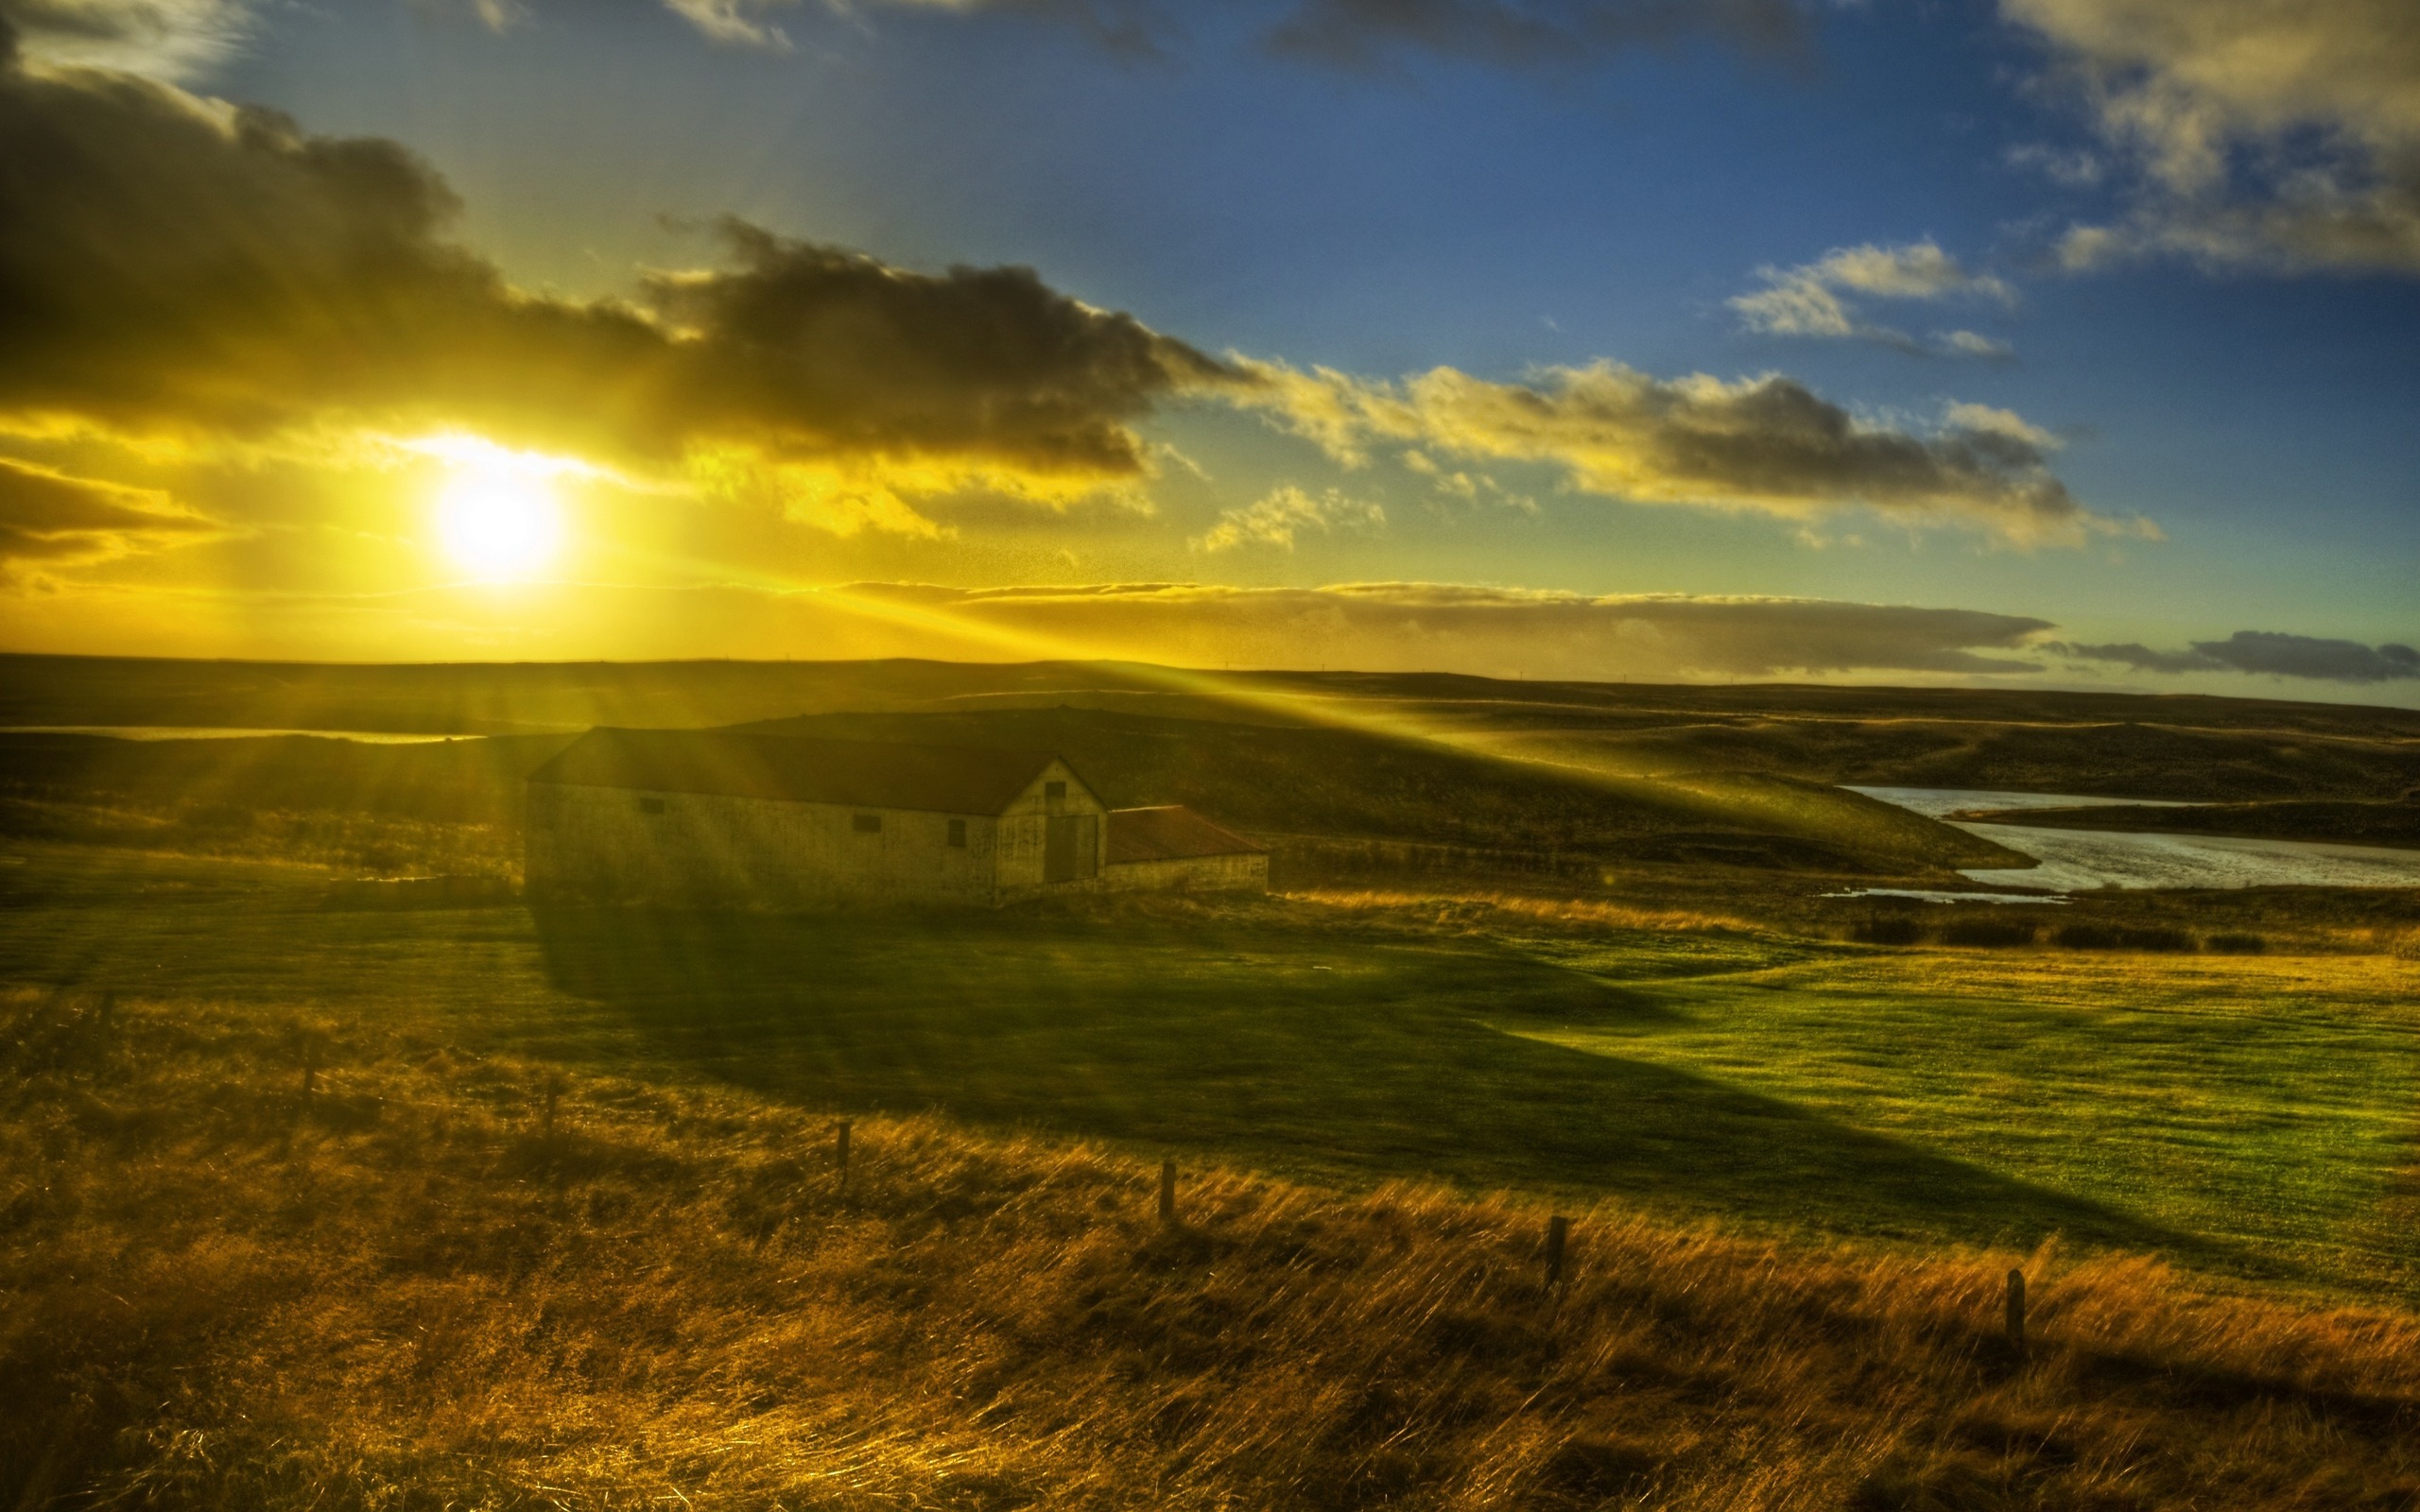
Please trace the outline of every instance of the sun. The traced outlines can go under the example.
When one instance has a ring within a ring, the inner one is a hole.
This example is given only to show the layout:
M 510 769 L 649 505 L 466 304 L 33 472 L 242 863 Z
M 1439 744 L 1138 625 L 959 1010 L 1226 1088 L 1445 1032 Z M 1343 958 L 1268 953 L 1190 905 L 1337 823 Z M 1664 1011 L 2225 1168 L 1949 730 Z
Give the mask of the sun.
M 543 470 L 517 465 L 510 457 L 484 457 L 459 465 L 436 503 L 439 532 L 448 556 L 460 567 L 486 581 L 516 581 L 532 576 L 553 562 L 562 540 L 562 512 L 551 477 Z

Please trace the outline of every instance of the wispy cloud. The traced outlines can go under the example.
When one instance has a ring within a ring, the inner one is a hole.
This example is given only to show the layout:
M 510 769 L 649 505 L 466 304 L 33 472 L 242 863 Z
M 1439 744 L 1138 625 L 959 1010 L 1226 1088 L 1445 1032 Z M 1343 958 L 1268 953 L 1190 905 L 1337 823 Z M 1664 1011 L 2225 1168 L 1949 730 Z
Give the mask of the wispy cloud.
M 5 63 L 10 38 L 26 58 L 38 63 L 110 69 L 171 80 L 192 77 L 234 53 L 251 30 L 256 20 L 247 0 L 0 0 L 0 63 Z
M 1994 276 L 1972 273 L 1930 239 L 1894 247 L 1872 244 L 1836 249 L 1817 261 L 1788 268 L 1763 267 L 1755 275 L 1765 286 L 1727 301 L 1747 329 L 1765 335 L 1873 341 L 1915 354 L 2006 357 L 2011 352 L 2006 344 L 1964 329 L 1938 334 L 1928 342 L 1865 317 L 1858 301 L 1867 299 L 1929 301 L 1978 298 L 2012 307 L 2017 299 L 2013 286 Z
M 1325 535 L 1340 529 L 1371 530 L 1383 527 L 1386 518 L 1383 508 L 1375 503 L 1352 499 L 1334 488 L 1316 497 L 1295 485 L 1283 485 L 1250 506 L 1223 511 L 1212 528 L 1190 542 L 1198 551 L 1218 552 L 1255 543 L 1291 552 L 1300 535 L 1312 530 Z

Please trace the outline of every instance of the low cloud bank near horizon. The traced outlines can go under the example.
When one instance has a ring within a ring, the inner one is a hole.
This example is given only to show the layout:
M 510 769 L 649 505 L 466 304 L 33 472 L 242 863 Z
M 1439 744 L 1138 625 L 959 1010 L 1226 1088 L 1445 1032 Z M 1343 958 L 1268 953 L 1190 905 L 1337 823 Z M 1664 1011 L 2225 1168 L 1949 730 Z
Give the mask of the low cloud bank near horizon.
M 2138 643 L 2090 644 L 2048 642 L 2040 649 L 2048 654 L 2125 666 L 2135 671 L 2167 675 L 2219 672 L 2362 684 L 2420 679 L 2420 649 L 2392 642 L 2375 646 L 2360 642 L 2278 632 L 2238 631 L 2226 640 L 2194 642 L 2184 651 L 2158 651 Z
M 1976 610 L 1775 596 L 1581 593 L 1404 580 L 1286 589 L 1194 582 L 1125 582 L 976 589 L 894 580 L 783 590 L 736 584 L 550 583 L 504 598 L 472 584 L 378 593 L 286 593 L 239 599 L 208 593 L 133 595 L 76 588 L 23 599 L 6 650 L 277 660 L 393 661 L 398 644 L 427 660 L 651 662 L 691 659 L 923 659 L 969 662 L 1131 661 L 1198 669 L 1431 672 L 1570 681 L 1794 680 L 2093 688 L 2116 666 L 2201 692 L 2263 696 L 2256 686 L 2213 686 L 2209 679 L 2299 679 L 2308 688 L 2370 688 L 2402 705 L 2420 696 L 2420 654 L 2409 646 L 2249 631 L 2177 652 L 2060 640 L 2049 619 Z
M 1300 667 L 1313 663 L 1374 671 L 1435 670 L 1574 679 L 1640 677 L 1817 675 L 1877 671 L 1960 675 L 2039 672 L 2027 643 L 2052 627 L 2045 620 L 1971 610 L 1781 598 L 1668 595 L 1589 595 L 1446 584 L 1389 582 L 1296 589 L 1165 583 L 970 590 L 905 584 L 859 584 L 834 591 L 835 596 L 942 616 L 977 633 L 994 627 L 1015 644 L 1061 648 L 1040 654 L 1117 655 L 1199 666 Z

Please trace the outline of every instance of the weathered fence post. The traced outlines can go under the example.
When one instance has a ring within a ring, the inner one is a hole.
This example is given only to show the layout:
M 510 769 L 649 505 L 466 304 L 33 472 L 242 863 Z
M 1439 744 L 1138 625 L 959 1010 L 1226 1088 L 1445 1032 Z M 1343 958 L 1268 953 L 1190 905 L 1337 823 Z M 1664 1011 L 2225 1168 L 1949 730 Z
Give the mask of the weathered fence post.
M 319 1057 L 317 1044 L 306 1041 L 303 1052 L 302 1074 L 299 1113 L 307 1118 L 315 1091 Z
M 1547 1232 L 1545 1263 L 1547 1284 L 1550 1289 L 1560 1285 L 1563 1276 L 1569 1228 L 1569 1218 L 1558 1214 L 1549 1217 Z
M 851 1151 L 852 1121 L 846 1118 L 838 1119 L 836 1126 L 834 1149 L 838 1185 L 845 1193 L 849 1173 Z
M 560 1074 L 550 1074 L 544 1083 L 542 1125 L 542 1139 L 550 1143 L 555 1136 L 557 1113 L 563 1082 Z
M 2021 1357 L 2027 1350 L 2026 1327 L 2026 1291 L 2024 1275 L 2021 1269 L 2013 1268 L 2008 1272 L 2006 1281 L 2005 1330 L 2008 1343 Z
M 1161 1167 L 1158 1204 L 1159 1220 L 1165 1225 L 1173 1225 L 1177 1220 L 1176 1196 L 1176 1162 L 1171 1159 L 1164 1160 Z

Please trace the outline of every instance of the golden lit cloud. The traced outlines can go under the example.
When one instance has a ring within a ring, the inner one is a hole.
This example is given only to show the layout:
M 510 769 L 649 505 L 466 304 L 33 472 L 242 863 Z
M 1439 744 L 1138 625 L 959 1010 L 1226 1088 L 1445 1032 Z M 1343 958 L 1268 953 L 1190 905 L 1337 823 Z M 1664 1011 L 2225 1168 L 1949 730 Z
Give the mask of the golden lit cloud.
M 2048 469 L 2053 438 L 2007 411 L 1956 404 L 1928 435 L 1861 420 L 1787 377 L 1771 376 L 1729 382 L 1702 374 L 1666 381 L 1601 360 L 1586 367 L 1547 369 L 1530 383 L 1495 383 L 1445 367 L 1395 383 L 1373 382 L 1326 369 L 1305 372 L 1277 364 L 1245 363 L 1263 382 L 1236 397 L 1353 466 L 1364 460 L 1371 444 L 1395 441 L 1464 457 L 1546 464 L 1559 469 L 1574 490 L 1625 501 L 1753 511 L 1803 520 L 1850 507 L 1865 507 L 1905 525 L 1959 524 L 2014 545 L 2078 544 L 2095 532 L 2152 533 L 2147 525 L 2119 526 L 2085 509 Z
M 7 574 L 27 562 L 83 563 L 193 541 L 214 531 L 211 523 L 181 508 L 158 491 L 68 475 L 55 470 L 0 457 L 0 574 Z
M 1016 266 L 920 273 L 728 220 L 719 227 L 720 266 L 645 276 L 631 300 L 567 301 L 516 290 L 494 266 L 444 235 L 458 206 L 448 187 L 411 153 L 387 140 L 314 138 L 279 114 L 220 103 L 121 73 L 0 70 L 0 434 L 98 434 L 134 448 L 340 453 L 354 436 L 365 453 L 402 438 L 464 434 L 513 451 L 582 458 L 631 477 L 731 479 L 750 470 L 808 514 L 856 527 L 926 529 L 909 500 L 970 487 L 1053 504 L 1149 478 L 1156 454 L 1132 426 L 1170 397 L 1249 385 L 1250 377 L 1125 316 L 1078 302 Z
M 1208 531 L 1191 542 L 1197 550 L 1218 552 L 1253 543 L 1291 551 L 1299 535 L 1312 531 L 1326 534 L 1340 529 L 1363 530 L 1383 527 L 1386 516 L 1382 507 L 1374 503 L 1351 499 L 1333 488 L 1317 497 L 1293 485 L 1283 485 L 1250 506 L 1225 510 Z

